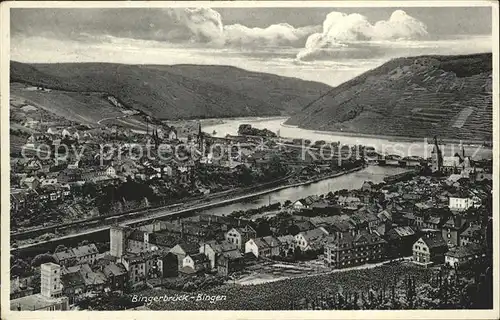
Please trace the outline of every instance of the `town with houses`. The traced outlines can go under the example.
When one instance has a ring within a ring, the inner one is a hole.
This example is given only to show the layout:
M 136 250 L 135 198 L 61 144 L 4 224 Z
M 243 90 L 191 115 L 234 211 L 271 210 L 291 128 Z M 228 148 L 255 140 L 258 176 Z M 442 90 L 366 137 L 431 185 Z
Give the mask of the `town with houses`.
M 12 310 L 59 310 L 103 308 L 102 303 L 115 293 L 124 296 L 161 288 L 182 292 L 194 292 L 223 285 L 262 284 L 276 278 L 292 278 L 325 274 L 329 272 L 397 261 L 425 270 L 444 268 L 457 270 L 492 259 L 492 160 L 473 160 L 462 150 L 453 156 L 444 156 L 436 139 L 429 159 L 391 155 L 373 157 L 374 151 L 358 146 L 351 147 L 365 152 L 337 161 L 343 151 L 336 142 L 331 145 L 338 158 L 324 160 L 301 156 L 304 141 L 287 139 L 267 130 L 254 130 L 248 125 L 241 127 L 239 135 L 217 138 L 203 131 L 201 123 L 195 122 L 190 133 L 161 122 L 145 119 L 145 131 L 133 130 L 115 125 L 94 127 L 61 119 L 29 104 L 11 101 L 11 139 L 19 142 L 19 149 L 11 148 L 11 206 L 10 223 L 12 244 L 10 297 Z M 183 208 L 195 203 L 208 203 L 270 188 L 310 182 L 362 169 L 367 166 L 385 166 L 406 167 L 406 172 L 385 178 L 381 184 L 366 180 L 359 189 L 334 191 L 227 215 L 185 213 L 162 217 L 150 217 L 151 209 L 185 204 Z M 107 227 L 105 240 L 94 240 L 91 236 L 77 243 L 63 239 L 74 230 L 91 230 L 96 225 Z M 148 146 L 156 157 L 141 157 L 134 153 L 135 145 Z M 165 145 L 168 153 L 177 148 L 186 157 L 157 157 Z M 227 146 L 225 156 L 207 150 L 215 143 Z M 326 141 L 306 141 L 313 153 Z M 138 212 L 139 221 L 127 223 L 130 212 Z M 123 304 L 119 308 L 154 308 L 150 306 Z M 29 253 L 32 246 L 42 247 L 42 252 Z M 103 160 L 103 141 L 110 152 Z

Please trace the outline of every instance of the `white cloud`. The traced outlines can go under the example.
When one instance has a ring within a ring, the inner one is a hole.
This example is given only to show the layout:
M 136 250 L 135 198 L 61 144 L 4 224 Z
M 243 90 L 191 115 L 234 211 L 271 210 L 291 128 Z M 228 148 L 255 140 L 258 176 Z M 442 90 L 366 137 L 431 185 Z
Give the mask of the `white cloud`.
M 426 25 L 422 22 L 410 16 L 401 10 L 395 10 L 388 21 L 378 21 L 373 27 L 373 40 L 405 39 L 418 39 L 427 36 L 428 34 Z
M 212 43 L 219 44 L 223 36 L 223 26 L 220 14 L 215 10 L 208 8 L 184 8 L 180 9 L 174 8 L 176 9 L 167 9 L 168 16 L 176 22 L 180 27 L 180 29 L 169 31 L 169 33 L 174 32 L 176 37 L 182 38 L 183 33 L 188 41 L 197 42 Z M 190 31 L 188 32 L 181 32 L 183 31 Z
M 428 34 L 425 24 L 418 20 L 408 15 L 403 10 L 395 10 L 388 20 L 379 21 L 372 25 L 365 16 L 356 13 L 352 14 L 347 14 L 339 12 L 332 12 L 327 15 L 323 25 L 323 29 L 322 33 L 316 33 L 309 36 L 304 49 L 297 56 L 298 59 L 310 59 L 330 57 L 334 58 L 343 55 L 342 51 L 346 53 L 350 52 L 346 49 L 356 43 L 370 41 L 383 41 L 381 40 L 393 41 L 419 39 L 426 37 Z M 362 53 L 361 57 L 366 57 Z
M 309 35 L 320 30 L 320 26 L 309 26 L 300 28 L 296 28 L 289 24 L 283 23 L 271 25 L 266 28 L 249 28 L 240 24 L 230 25 L 224 27 L 225 44 L 232 46 L 303 46 L 306 40 Z
M 200 8 L 192 9 L 185 8 L 181 9 L 167 9 L 168 18 L 172 18 L 177 28 L 168 31 L 167 36 L 167 40 L 186 41 L 193 43 L 207 43 L 215 46 L 224 47 L 271 47 L 284 46 L 303 47 L 308 36 L 313 33 L 321 31 L 321 26 L 309 26 L 298 28 L 286 23 L 274 24 L 264 28 L 250 28 L 240 24 L 224 25 L 220 14 L 215 10 L 208 8 Z

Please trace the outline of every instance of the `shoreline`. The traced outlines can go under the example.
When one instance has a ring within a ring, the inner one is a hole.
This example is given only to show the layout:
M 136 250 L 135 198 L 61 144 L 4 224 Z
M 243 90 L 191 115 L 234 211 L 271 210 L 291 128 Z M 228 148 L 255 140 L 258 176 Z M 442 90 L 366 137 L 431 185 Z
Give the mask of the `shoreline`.
M 298 187 L 338 177 L 359 171 L 367 167 L 365 166 L 361 166 L 352 169 L 335 173 L 301 182 L 292 183 L 257 191 L 251 194 L 238 196 L 228 199 L 200 205 L 176 211 L 171 211 L 153 214 L 149 216 L 132 219 L 128 221 L 124 221 L 121 225 L 131 225 L 170 216 L 180 215 L 190 213 L 194 211 L 215 208 L 222 206 L 227 205 L 243 200 L 251 199 L 257 197 L 285 189 Z M 14 249 L 11 245 L 10 252 L 14 252 L 28 249 L 47 244 L 52 244 L 69 239 L 104 231 L 110 228 L 111 224 L 93 229 L 82 230 L 81 232 L 65 235 L 58 238 L 19 246 Z M 141 213 L 146 214 L 151 210 L 161 210 L 161 208 L 150 208 L 152 209 L 137 211 L 135 214 Z
M 408 143 L 425 141 L 426 140 L 428 141 L 428 145 L 433 143 L 432 141 L 432 137 L 416 137 L 402 136 L 380 135 L 353 132 L 335 131 L 327 131 L 304 128 L 296 125 L 285 124 L 286 121 L 279 125 L 286 128 L 295 128 L 310 131 L 314 133 L 320 134 L 331 135 L 336 135 L 355 138 L 358 137 L 362 138 L 381 139 L 387 140 L 390 142 L 404 142 Z M 483 143 L 488 141 L 472 140 L 465 140 L 445 138 L 441 138 L 439 142 L 446 144 L 457 144 L 461 142 L 467 146 L 481 146 L 488 149 L 492 149 L 491 147 L 483 146 Z
M 295 125 L 286 124 L 286 121 L 290 118 L 283 116 L 278 116 L 274 117 L 257 117 L 249 118 L 243 117 L 225 118 L 203 119 L 199 121 L 208 120 L 219 121 L 221 122 L 211 123 L 207 126 L 211 126 L 219 124 L 227 123 L 227 121 L 232 121 L 245 120 L 249 122 L 268 121 L 284 119 L 284 121 L 280 123 L 280 127 L 285 128 L 294 128 L 309 131 L 316 134 L 337 135 L 346 137 L 380 139 L 387 140 L 390 142 L 404 142 L 408 143 L 425 141 L 426 138 L 429 144 L 433 144 L 432 137 L 417 137 L 403 136 L 381 135 L 362 133 L 338 131 L 318 130 L 305 128 Z M 461 142 L 467 146 L 481 146 L 487 149 L 492 149 L 492 147 L 487 146 L 483 146 L 483 143 L 489 141 L 479 140 L 462 140 L 458 139 L 442 138 L 439 143 L 450 144 L 457 144 Z M 282 136 L 282 138 L 287 138 L 292 139 L 291 137 Z

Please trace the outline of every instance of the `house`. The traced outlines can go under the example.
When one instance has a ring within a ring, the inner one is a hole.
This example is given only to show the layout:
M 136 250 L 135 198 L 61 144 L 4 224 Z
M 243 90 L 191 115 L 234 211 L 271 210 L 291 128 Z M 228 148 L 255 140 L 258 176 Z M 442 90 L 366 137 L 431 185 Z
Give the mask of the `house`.
M 311 218 L 311 221 L 315 227 L 323 227 L 329 234 L 335 238 L 342 237 L 349 234 L 353 235 L 355 234 L 356 226 L 348 215 L 342 215 L 338 216 L 320 217 L 315 217 Z
M 65 311 L 69 310 L 69 301 L 68 297 L 64 296 L 54 297 L 47 297 L 42 294 L 35 294 L 19 298 L 10 300 L 10 304 L 11 310 L 22 311 Z
M 335 239 L 329 238 L 329 241 L 325 244 L 324 255 L 325 263 L 332 268 L 342 268 L 355 266 L 373 262 L 380 261 L 385 257 L 386 251 L 386 241 L 374 233 L 373 233 L 364 230 L 354 235 L 350 235 Z
M 256 231 L 250 226 L 248 225 L 243 228 L 238 227 L 230 229 L 229 231 L 225 233 L 225 240 L 236 245 L 240 251 L 244 251 L 244 246 L 245 244 L 249 239 L 256 238 Z
M 478 244 L 482 243 L 482 242 L 484 238 L 483 233 L 480 226 L 475 224 L 473 224 L 466 228 L 460 235 L 460 246 L 465 246 L 472 243 Z
M 257 257 L 262 256 L 266 257 L 275 256 L 279 255 L 281 251 L 281 245 L 280 241 L 276 238 L 272 236 L 268 236 L 264 237 L 258 238 L 248 240 L 245 244 L 245 253 L 249 253 L 249 252 L 253 253 Z
M 371 192 L 372 190 L 372 188 L 374 184 L 372 181 L 364 181 L 363 186 L 362 184 L 361 190 L 364 192 Z
M 368 211 L 359 211 L 350 215 L 351 223 L 355 225 L 358 229 L 373 229 L 378 225 L 380 221 L 377 215 Z
M 476 244 L 469 244 L 469 245 L 457 247 L 452 249 L 445 254 L 445 263 L 450 266 L 456 268 L 467 267 L 472 263 L 486 256 L 486 251 L 484 247 L 480 245 Z
M 33 201 L 37 198 L 38 194 L 34 190 L 30 189 L 11 189 L 10 192 L 10 204 L 12 212 L 23 209 L 30 206 L 36 202 Z
M 435 263 L 439 264 L 444 262 L 444 254 L 448 251 L 448 247 L 445 240 L 443 239 L 442 234 L 438 232 L 426 234 L 417 240 L 414 244 L 412 249 L 413 253 L 413 261 L 418 264 L 429 265 Z
M 22 282 L 17 276 L 15 279 L 10 281 L 10 298 L 11 300 L 16 299 L 23 297 L 28 296 L 33 294 L 34 289 L 27 284 L 27 279 L 22 280 Z
M 150 238 L 151 234 L 149 232 L 141 230 L 133 230 L 130 234 L 127 239 L 127 251 L 135 253 L 158 250 L 159 248 L 158 246 L 152 243 Z
M 451 216 L 441 227 L 442 235 L 449 247 L 456 246 L 460 245 L 460 236 L 467 227 L 467 222 L 461 216 L 457 215 L 455 216 Z
M 97 256 L 99 252 L 95 244 L 88 244 L 90 245 L 85 245 L 77 247 L 54 253 L 53 256 L 57 263 L 63 266 L 69 266 L 89 263 L 92 264 L 97 260 Z
M 105 174 L 112 177 L 116 176 L 116 169 L 112 166 L 108 166 L 105 171 Z
M 313 224 L 308 220 L 296 220 L 290 225 L 289 225 L 287 229 L 287 233 L 292 235 L 294 236 L 300 232 L 311 230 L 315 228 L 315 225 Z
M 183 259 L 182 266 L 180 272 L 188 274 L 195 273 L 199 273 L 204 271 L 205 270 L 209 270 L 210 266 L 210 262 L 208 258 L 205 254 L 201 253 L 197 253 L 193 254 L 189 254 Z
M 88 263 L 92 264 L 97 260 L 97 256 L 99 252 L 95 244 L 90 244 L 77 247 L 72 249 L 74 256 L 78 264 L 84 263 Z
M 387 155 L 385 158 L 385 164 L 389 166 L 399 166 L 399 161 L 402 160 L 402 157 L 398 155 Z
M 132 286 L 136 284 L 146 280 L 146 267 L 145 260 L 142 256 L 128 253 L 121 257 L 120 261 L 123 265 L 127 271 L 128 275 L 128 283 Z
M 231 243 L 225 240 L 220 242 L 213 240 L 205 242 L 200 245 L 200 252 L 206 255 L 210 262 L 210 266 L 211 270 L 216 269 L 217 260 L 221 255 L 226 254 L 235 255 L 233 256 L 241 257 L 242 255 L 237 246 L 233 243 Z
M 450 210 L 455 211 L 465 211 L 470 208 L 474 206 L 474 201 L 466 195 L 463 193 L 459 194 L 456 194 L 452 196 L 449 197 L 449 206 Z
M 343 207 L 347 209 L 354 210 L 358 209 L 359 207 L 362 203 L 360 198 L 359 197 L 347 196 L 339 196 L 337 200 L 337 203 Z
M 231 251 L 222 253 L 216 260 L 216 265 L 217 273 L 222 276 L 226 276 L 236 271 L 242 270 L 245 264 L 244 258 L 240 252 Z
M 69 304 L 73 304 L 78 301 L 80 297 L 87 293 L 85 286 L 85 281 L 82 275 L 78 271 L 70 272 L 64 271 L 61 276 L 61 279 L 63 287 L 63 294 L 68 298 Z
M 177 131 L 173 128 L 172 127 L 168 133 L 168 139 L 171 140 L 176 140 L 178 136 L 177 135 Z
M 307 231 L 298 233 L 295 237 L 295 244 L 299 247 L 301 251 L 310 251 L 308 250 L 315 251 L 320 250 L 323 246 L 324 242 L 326 241 L 326 237 L 330 234 L 322 227 L 321 227 Z
M 29 177 L 22 179 L 20 183 L 22 188 L 24 186 L 30 189 L 34 189 L 33 190 L 38 188 L 40 184 L 40 180 L 36 177 Z
M 186 256 L 199 253 L 199 245 L 195 243 L 185 242 L 183 242 L 176 245 L 168 251 L 174 254 L 177 258 L 179 266 L 179 271 L 183 266 L 183 261 Z
M 385 233 L 385 239 L 387 242 L 387 252 L 388 256 L 392 258 L 409 256 L 412 255 L 413 250 L 413 245 L 417 239 L 417 235 L 411 227 L 407 226 L 397 226 L 399 227 L 392 228 Z
M 37 159 L 30 159 L 26 164 L 25 168 L 30 171 L 42 170 L 44 167 L 41 161 Z
M 39 127 L 40 122 L 36 120 L 31 119 L 27 119 L 22 125 L 28 128 L 35 129 Z
M 51 135 L 55 135 L 59 134 L 60 130 L 56 129 L 58 128 L 53 127 L 49 127 L 46 132 L 46 133 Z
M 416 167 L 421 165 L 421 158 L 417 156 L 407 156 L 409 157 L 404 157 L 403 159 L 404 163 L 405 161 L 406 167 Z
M 446 156 L 442 158 L 442 171 L 445 173 L 453 173 L 457 171 L 460 166 L 461 161 L 460 156 L 457 155 L 453 156 Z
M 57 263 L 62 266 L 71 266 L 76 264 L 76 260 L 73 252 L 72 249 L 62 251 L 53 253 L 53 256 L 56 262 Z
M 72 136 L 71 131 L 70 133 L 69 129 L 66 128 L 62 130 L 61 133 L 61 137 L 66 138 L 68 138 Z
M 121 263 L 116 263 L 112 262 L 103 267 L 103 272 L 107 279 L 108 283 L 108 287 L 113 291 L 124 291 L 126 288 L 128 274 L 125 266 Z
M 99 270 L 94 271 L 88 264 L 80 264 L 82 265 L 73 266 L 65 268 L 64 274 L 76 273 L 80 275 L 80 277 L 83 281 L 84 292 L 90 293 L 91 292 L 103 292 L 106 286 L 107 279 L 103 272 Z
M 378 218 L 380 222 L 393 221 L 392 213 L 391 212 L 387 210 L 384 210 L 377 213 L 377 218 Z
M 57 185 L 58 183 L 58 182 L 57 178 L 48 178 L 41 180 L 40 188 L 41 186 L 42 188 L 51 185 Z
M 296 200 L 296 201 L 292 203 L 291 208 L 296 211 L 300 211 L 304 209 L 307 209 L 307 207 L 303 200 Z
M 424 216 L 421 222 L 417 215 L 417 223 L 421 225 L 421 228 L 425 229 L 429 229 L 438 230 L 440 227 L 442 223 L 442 218 L 438 216 L 431 215 L 429 216 Z

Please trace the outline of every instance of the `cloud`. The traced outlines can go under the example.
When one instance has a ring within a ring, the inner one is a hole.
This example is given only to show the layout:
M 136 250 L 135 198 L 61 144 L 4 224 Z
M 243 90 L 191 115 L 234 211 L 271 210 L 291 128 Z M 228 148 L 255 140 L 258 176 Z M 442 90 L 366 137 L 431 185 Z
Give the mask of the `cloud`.
M 394 41 L 420 39 L 425 38 L 428 34 L 426 25 L 420 21 L 410 16 L 401 10 L 395 10 L 388 20 L 379 21 L 372 25 L 365 16 L 355 13 L 351 14 L 347 14 L 339 12 L 332 12 L 327 15 L 323 23 L 323 28 L 322 33 L 315 33 L 309 36 L 304 49 L 297 54 L 298 59 L 310 60 L 318 58 L 323 59 L 327 57 L 333 58 L 345 56 L 353 58 L 348 54 L 358 55 L 365 58 L 365 54 L 369 54 L 369 48 L 374 51 L 373 47 L 360 46 L 362 50 L 348 50 L 348 48 L 355 48 L 354 44 L 361 42 L 378 41 Z
M 167 9 L 167 15 L 177 24 L 178 28 L 169 32 L 170 36 L 174 35 L 176 40 L 187 40 L 191 42 L 195 42 L 221 44 L 223 43 L 223 25 L 221 15 L 216 11 L 209 8 L 184 8 Z
M 167 9 L 167 17 L 173 20 L 175 27 L 165 34 L 167 41 L 183 42 L 208 44 L 223 47 L 269 47 L 290 46 L 299 48 L 303 47 L 309 35 L 321 31 L 321 26 L 309 26 L 297 28 L 287 23 L 274 24 L 263 28 L 250 28 L 241 24 L 224 25 L 221 16 L 217 11 L 210 8 L 197 8 L 193 9 L 187 8 Z
M 320 30 L 321 26 L 309 26 L 298 28 L 286 23 L 281 23 L 268 26 L 267 28 L 249 28 L 239 24 L 229 25 L 224 27 L 224 33 L 225 43 L 230 46 L 271 46 L 273 47 L 282 46 L 303 47 L 308 36 Z

